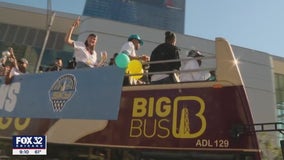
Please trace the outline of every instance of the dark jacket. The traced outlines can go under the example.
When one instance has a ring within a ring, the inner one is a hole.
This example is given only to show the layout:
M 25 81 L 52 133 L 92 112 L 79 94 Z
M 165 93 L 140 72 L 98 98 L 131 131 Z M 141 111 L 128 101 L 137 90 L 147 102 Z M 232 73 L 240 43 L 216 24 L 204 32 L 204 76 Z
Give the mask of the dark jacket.
M 165 43 L 158 45 L 153 51 L 150 58 L 150 62 L 164 60 L 168 60 L 179 59 L 179 55 L 180 49 L 175 46 L 168 43 Z M 181 63 L 182 62 L 179 61 L 175 62 L 170 62 L 164 63 L 150 64 L 149 72 L 153 72 L 168 71 L 179 70 Z

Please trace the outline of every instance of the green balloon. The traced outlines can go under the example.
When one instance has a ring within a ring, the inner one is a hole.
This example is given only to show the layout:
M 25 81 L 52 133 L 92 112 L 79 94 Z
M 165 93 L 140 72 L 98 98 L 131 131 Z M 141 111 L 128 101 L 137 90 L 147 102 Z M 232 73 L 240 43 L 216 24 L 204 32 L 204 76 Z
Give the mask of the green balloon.
M 128 65 L 130 61 L 130 60 L 129 56 L 123 53 L 120 53 L 116 56 L 115 61 L 116 65 L 120 68 L 126 68 Z

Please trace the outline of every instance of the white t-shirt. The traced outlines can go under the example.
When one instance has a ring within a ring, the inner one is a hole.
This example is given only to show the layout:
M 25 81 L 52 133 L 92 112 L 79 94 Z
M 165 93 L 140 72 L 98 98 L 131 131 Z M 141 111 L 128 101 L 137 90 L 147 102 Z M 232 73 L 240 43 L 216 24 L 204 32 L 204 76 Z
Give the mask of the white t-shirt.
M 91 54 L 88 52 L 84 43 L 79 41 L 74 41 L 74 55 L 76 59 L 76 62 L 82 62 L 86 64 L 87 65 L 92 68 L 96 66 L 97 64 L 97 54 L 95 50 L 93 50 L 93 54 Z
M 167 74 L 155 74 L 151 76 L 151 82 L 161 80 L 170 76 Z
M 197 70 L 201 68 L 196 60 L 189 60 L 181 67 L 181 71 L 188 71 L 186 72 L 181 72 L 180 75 L 180 80 L 181 82 L 192 81 L 201 81 L 206 80 L 210 77 L 210 73 L 207 71 L 189 71 L 192 70 Z
M 12 76 L 10 77 L 19 75 L 24 74 L 17 69 L 18 68 L 12 67 L 11 71 L 10 72 L 10 76 Z
M 125 52 L 125 50 L 128 54 L 129 55 L 135 57 L 136 55 L 135 47 L 133 43 L 134 42 L 129 41 L 125 43 L 122 47 L 120 51 L 121 52 Z

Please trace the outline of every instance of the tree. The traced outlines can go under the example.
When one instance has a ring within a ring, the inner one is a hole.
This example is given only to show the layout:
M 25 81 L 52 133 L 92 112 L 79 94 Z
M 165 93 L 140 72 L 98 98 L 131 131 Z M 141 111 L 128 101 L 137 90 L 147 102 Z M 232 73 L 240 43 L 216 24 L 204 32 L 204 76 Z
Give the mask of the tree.
M 262 159 L 265 160 L 283 160 L 281 146 L 280 147 L 280 142 L 277 142 L 277 139 L 273 133 L 259 133 L 257 134 L 258 138 L 259 146 L 262 152 Z

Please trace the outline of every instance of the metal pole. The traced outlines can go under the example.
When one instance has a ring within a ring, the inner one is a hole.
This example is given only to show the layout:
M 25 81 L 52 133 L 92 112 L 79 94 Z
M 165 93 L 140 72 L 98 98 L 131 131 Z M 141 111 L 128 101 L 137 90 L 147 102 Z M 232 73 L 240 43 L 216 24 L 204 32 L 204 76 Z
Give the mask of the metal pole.
M 43 45 L 38 61 L 36 68 L 36 73 L 40 72 L 39 71 L 40 66 L 42 61 L 43 56 L 48 40 L 51 29 L 51 27 L 55 18 L 56 13 L 54 12 L 53 12 L 50 22 L 48 26 L 45 38 Z

